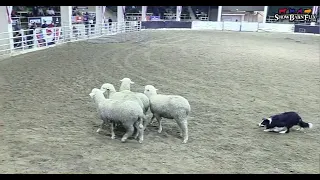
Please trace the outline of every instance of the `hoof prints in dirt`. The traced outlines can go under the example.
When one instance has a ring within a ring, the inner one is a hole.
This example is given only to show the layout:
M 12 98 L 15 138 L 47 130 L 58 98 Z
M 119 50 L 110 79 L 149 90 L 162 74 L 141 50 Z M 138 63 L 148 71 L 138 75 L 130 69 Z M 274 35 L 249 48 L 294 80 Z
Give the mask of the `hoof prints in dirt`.
M 319 37 L 299 36 L 298 40 L 308 43 L 298 45 L 291 40 L 284 39 L 283 34 L 200 31 L 164 31 L 145 31 L 147 39 L 142 46 L 136 46 L 132 42 L 95 44 L 83 41 L 63 45 L 14 57 L 0 62 L 0 78 L 6 85 L 0 87 L 0 115 L 1 124 L 0 129 L 1 140 L 0 157 L 3 161 L 0 166 L 0 171 L 4 173 L 123 173 L 307 173 L 319 173 L 319 163 L 312 155 L 317 154 L 320 147 L 318 141 L 319 131 L 311 130 L 304 134 L 293 132 L 286 136 L 277 136 L 259 131 L 256 125 L 262 116 L 290 110 L 298 111 L 302 117 L 311 121 L 319 118 L 319 51 L 318 47 Z M 145 84 L 152 84 L 159 89 L 159 93 L 176 94 L 182 95 L 190 101 L 192 118 L 189 122 L 190 143 L 182 146 L 176 134 L 178 128 L 174 121 L 164 120 L 162 134 L 158 134 L 156 128 L 150 127 L 150 131 L 146 133 L 143 144 L 133 143 L 122 144 L 111 140 L 107 137 L 98 135 L 92 127 L 101 123 L 88 96 L 92 88 L 107 82 L 117 85 L 122 77 L 129 77 L 136 82 L 131 91 L 142 92 Z M 295 40 L 294 35 L 284 35 Z

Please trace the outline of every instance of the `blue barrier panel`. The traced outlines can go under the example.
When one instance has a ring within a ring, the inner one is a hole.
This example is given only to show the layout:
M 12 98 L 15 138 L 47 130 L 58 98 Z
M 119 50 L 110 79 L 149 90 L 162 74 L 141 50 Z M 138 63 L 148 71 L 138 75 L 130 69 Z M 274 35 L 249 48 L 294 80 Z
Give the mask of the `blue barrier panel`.
M 165 21 L 165 28 L 190 28 L 191 30 L 192 22 L 187 22 L 171 21 Z
M 142 22 L 142 26 L 143 26 L 147 29 L 153 29 L 164 28 L 165 26 L 164 21 L 144 21 Z
M 143 21 L 142 24 L 146 29 L 151 29 L 168 28 L 187 28 L 191 29 L 192 23 L 193 22 L 187 22 L 171 21 Z
M 295 25 L 294 32 L 301 33 L 307 33 L 320 34 L 320 26 L 318 25 L 313 26 L 309 25 Z

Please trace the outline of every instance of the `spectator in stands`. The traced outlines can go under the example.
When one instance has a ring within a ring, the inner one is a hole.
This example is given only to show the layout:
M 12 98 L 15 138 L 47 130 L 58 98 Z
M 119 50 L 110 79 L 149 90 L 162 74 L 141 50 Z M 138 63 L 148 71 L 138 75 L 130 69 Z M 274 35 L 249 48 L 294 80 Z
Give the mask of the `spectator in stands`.
M 55 11 L 51 8 L 49 8 L 46 10 L 46 14 L 50 16 L 54 16 L 55 15 Z
M 12 25 L 13 31 L 19 31 L 21 28 L 16 24 L 14 25 Z
M 73 27 L 73 34 L 77 40 L 78 36 L 81 36 L 81 32 L 74 26 Z
M 52 28 L 55 27 L 54 23 L 53 22 L 49 24 L 48 27 L 48 28 Z
M 88 12 L 85 12 L 84 16 L 83 14 L 83 22 L 86 24 L 90 23 L 89 22 L 89 16 Z
M 36 22 L 33 22 L 30 27 L 30 29 L 34 29 L 33 30 L 37 28 L 37 26 Z
M 108 19 L 109 30 L 111 30 L 112 24 L 112 20 L 110 16 Z
M 109 16 L 108 21 L 110 27 L 112 24 L 112 20 Z
M 96 17 L 89 16 L 89 22 L 91 29 L 92 34 L 94 30 L 94 18 Z
M 83 16 L 83 21 L 85 25 L 86 33 L 87 36 L 89 29 L 89 15 L 87 11 Z
M 42 28 L 47 28 L 49 26 L 45 23 L 47 22 L 45 20 L 41 27 Z
M 40 7 L 38 7 L 38 16 L 44 16 L 44 13 L 42 8 Z
M 14 10 L 12 10 L 11 16 L 13 17 L 17 17 L 18 16 L 16 11 Z
M 199 11 L 199 9 L 196 9 L 195 14 L 196 12 L 196 19 L 199 19 L 199 14 L 200 16 Z
M 14 46 L 15 48 L 23 46 L 22 45 L 22 36 L 20 32 L 16 32 L 14 35 Z
M 27 33 L 27 44 L 29 48 L 31 48 L 33 44 L 33 42 L 34 30 L 35 30 L 37 26 L 36 23 L 29 23 L 29 31 Z
M 33 12 L 28 12 L 27 17 L 34 17 L 34 16 Z
M 38 16 L 38 7 L 37 6 L 33 6 L 32 9 L 32 13 L 34 16 Z
M 55 12 L 53 8 L 50 8 L 50 15 L 55 16 Z

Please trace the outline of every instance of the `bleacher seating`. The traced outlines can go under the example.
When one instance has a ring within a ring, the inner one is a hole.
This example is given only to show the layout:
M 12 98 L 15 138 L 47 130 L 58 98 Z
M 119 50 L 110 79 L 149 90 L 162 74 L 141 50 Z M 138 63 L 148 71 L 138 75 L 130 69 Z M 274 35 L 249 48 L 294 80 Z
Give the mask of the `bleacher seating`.
M 191 6 L 192 9 L 197 19 L 201 19 L 203 17 L 208 17 L 209 7 L 211 6 Z

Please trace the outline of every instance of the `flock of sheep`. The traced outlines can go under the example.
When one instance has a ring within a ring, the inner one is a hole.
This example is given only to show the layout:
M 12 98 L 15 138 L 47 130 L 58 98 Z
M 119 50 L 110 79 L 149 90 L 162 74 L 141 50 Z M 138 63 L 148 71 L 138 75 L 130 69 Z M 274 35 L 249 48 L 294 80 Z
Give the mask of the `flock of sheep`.
M 157 94 L 157 89 L 151 85 L 145 85 L 144 93 L 136 92 L 132 92 L 130 89 L 131 84 L 134 84 L 130 78 L 124 78 L 121 80 L 121 85 L 118 93 L 112 84 L 108 83 L 103 84 L 100 89 L 94 88 L 89 95 L 93 100 L 97 108 L 99 116 L 103 121 L 102 126 L 96 131 L 99 132 L 104 125 L 108 123 L 110 124 L 111 135 L 111 139 L 115 139 L 114 129 L 117 125 L 121 125 L 127 130 L 120 141 L 125 142 L 131 135 L 141 143 L 143 142 L 144 132 L 148 124 L 152 123 L 153 119 L 156 118 L 158 122 L 158 132 L 161 133 L 162 129 L 161 118 L 174 119 L 182 130 L 180 134 L 183 138 L 183 143 L 187 143 L 188 139 L 188 123 L 187 121 L 191 108 L 188 100 L 181 96 L 175 95 L 167 95 Z M 146 114 L 150 108 L 152 115 L 152 119 L 147 119 Z

